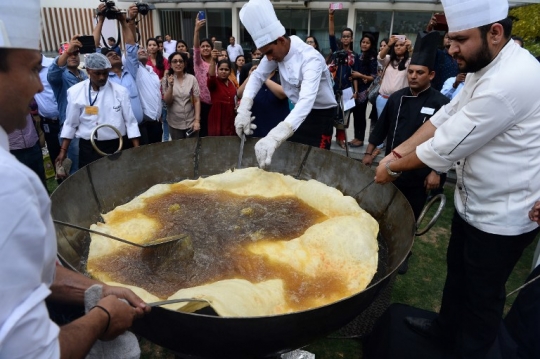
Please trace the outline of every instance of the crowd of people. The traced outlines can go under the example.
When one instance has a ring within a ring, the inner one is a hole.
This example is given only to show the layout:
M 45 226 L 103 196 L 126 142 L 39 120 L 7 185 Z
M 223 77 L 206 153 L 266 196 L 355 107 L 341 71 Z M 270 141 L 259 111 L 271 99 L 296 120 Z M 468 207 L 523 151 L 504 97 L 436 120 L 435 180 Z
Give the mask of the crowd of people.
M 137 5 L 117 15 L 125 45 L 124 52 L 112 37 L 102 47 L 99 40 L 105 16 L 101 3 L 93 36 L 97 51 L 85 57 L 86 72 L 79 69 L 82 45 L 79 35 L 74 35 L 55 59 L 48 59 L 39 52 L 40 1 L 5 0 L 0 7 L 0 81 L 11 86 L 0 87 L 0 212 L 0 276 L 3 287 L 3 305 L 0 311 L 0 357 L 84 357 L 96 340 L 111 340 L 127 330 L 134 320 L 151 310 L 132 290 L 109 286 L 62 267 L 56 258 L 56 240 L 42 168 L 40 131 L 56 166 L 60 178 L 123 146 L 127 148 L 189 137 L 194 133 L 204 136 L 256 135 L 263 138 L 254 146 L 259 167 L 270 167 L 273 154 L 286 139 L 329 150 L 335 123 L 347 123 L 349 114 L 354 115 L 355 138 L 346 144 L 342 133 L 336 133 L 340 146 L 364 146 L 369 93 L 378 77 L 379 85 L 370 116 L 372 130 L 362 162 L 370 167 L 377 147 L 386 146 L 386 156 L 378 165 L 375 176 L 376 183 L 394 182 L 411 203 L 416 217 L 425 202 L 426 190 L 440 188 L 443 174 L 455 165 L 458 174 L 452 230 L 448 252 L 448 270 L 440 311 L 434 320 L 409 316 L 405 321 L 411 330 L 435 343 L 452 358 L 484 358 L 492 351 L 503 313 L 506 280 L 522 253 L 539 232 L 540 200 L 540 156 L 540 106 L 532 90 L 540 80 L 540 65 L 511 34 L 507 0 L 443 1 L 449 29 L 444 39 L 444 49 L 437 49 L 441 36 L 434 30 L 438 17 L 432 17 L 425 32 L 419 33 L 414 46 L 404 36 L 394 35 L 379 42 L 370 34 L 363 34 L 358 41 L 360 51 L 356 54 L 352 29 L 343 29 L 339 41 L 334 34 L 333 10 L 329 10 L 329 38 L 333 53 L 325 60 L 314 37 L 288 36 L 269 0 L 251 0 L 243 6 L 238 16 L 254 41 L 250 63 L 232 36 L 226 50 L 216 48 L 216 38 L 200 39 L 198 34 L 207 22 L 202 18 L 195 21 L 192 52 L 184 40 L 149 38 L 144 46 L 135 42 Z M 101 284 L 104 297 L 86 313 L 60 326 L 52 322 L 52 302 L 82 305 L 86 289 Z M 340 108 L 342 94 L 350 87 L 356 104 L 350 113 Z M 463 8 L 476 16 L 462 18 Z M 519 320 L 536 329 L 526 317 Z

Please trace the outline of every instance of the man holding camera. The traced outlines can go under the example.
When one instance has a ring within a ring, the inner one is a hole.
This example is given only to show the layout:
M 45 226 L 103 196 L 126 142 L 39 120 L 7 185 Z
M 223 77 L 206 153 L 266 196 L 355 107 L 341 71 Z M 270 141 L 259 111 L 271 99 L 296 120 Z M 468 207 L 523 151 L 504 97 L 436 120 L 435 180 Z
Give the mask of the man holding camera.
M 319 52 L 296 36 L 287 36 L 284 27 L 278 20 L 270 0 L 251 0 L 240 10 L 240 18 L 258 48 L 263 53 L 263 58 L 257 68 L 251 75 L 245 89 L 235 122 L 236 131 L 239 136 L 252 134 L 256 125 L 252 124 L 251 108 L 253 104 L 253 99 L 263 84 L 274 70 L 278 68 L 283 89 L 288 98 L 296 105 L 287 117 L 269 132 L 267 136 L 260 140 L 255 147 L 256 156 L 260 167 L 264 168 L 270 165 L 273 153 L 286 139 L 320 148 L 329 149 L 333 128 L 333 118 L 337 105 L 332 88 L 330 75 L 324 59 Z

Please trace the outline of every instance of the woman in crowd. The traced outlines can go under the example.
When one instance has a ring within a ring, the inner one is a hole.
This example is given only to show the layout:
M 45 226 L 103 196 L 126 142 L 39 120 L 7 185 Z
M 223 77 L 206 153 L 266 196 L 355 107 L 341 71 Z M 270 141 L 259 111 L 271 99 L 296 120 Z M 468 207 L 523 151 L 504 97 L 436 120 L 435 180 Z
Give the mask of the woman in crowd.
M 348 143 L 352 147 L 358 147 L 363 146 L 363 140 L 365 136 L 366 124 L 367 94 L 365 93 L 377 75 L 377 60 L 376 39 L 370 34 L 364 34 L 360 42 L 361 53 L 356 60 L 358 71 L 352 71 L 352 76 L 357 82 L 357 90 L 356 105 L 353 109 L 354 123 L 354 134 L 355 138 Z
M 212 53 L 213 45 L 210 39 L 203 39 L 202 42 L 199 38 L 199 31 L 206 25 L 206 20 L 199 20 L 198 17 L 195 21 L 193 59 L 195 75 L 198 82 L 200 90 L 201 110 L 201 122 L 200 133 L 199 135 L 203 137 L 208 135 L 208 122 L 209 114 L 212 104 L 210 93 L 207 82 L 210 64 L 212 61 Z
M 162 91 L 164 95 L 164 100 L 167 106 L 167 121 L 172 140 L 180 139 L 188 137 L 187 131 L 198 131 L 200 128 L 200 114 L 201 110 L 200 103 L 200 94 L 198 82 L 194 76 L 186 72 L 186 66 L 188 58 L 185 52 L 174 52 L 169 58 L 170 68 L 167 75 L 162 79 Z
M 154 38 L 149 38 L 146 43 L 147 50 L 149 55 L 147 65 L 151 66 L 160 79 L 162 79 L 166 71 L 169 67 L 168 60 L 163 57 L 163 53 L 159 50 L 158 41 Z
M 188 73 L 192 75 L 194 75 L 193 62 L 193 60 L 190 53 L 189 54 L 189 49 L 187 43 L 183 40 L 177 40 L 176 52 L 185 53 L 187 53 L 186 54 L 188 58 L 188 62 L 186 65 L 186 73 Z
M 229 78 L 231 71 L 231 65 L 229 61 L 225 59 L 218 62 L 219 51 L 213 49 L 208 73 L 207 84 L 211 95 L 212 105 L 209 116 L 208 127 L 208 136 L 234 136 L 236 133 L 234 125 L 235 113 L 235 104 L 236 88 Z M 216 73 L 216 66 L 217 68 L 217 76 Z
M 233 69 L 238 83 L 240 83 L 240 73 L 242 68 L 245 64 L 245 57 L 242 55 L 238 55 L 235 61 L 234 68 L 235 69 Z
M 321 50 L 319 46 L 319 44 L 317 40 L 314 36 L 307 36 L 306 41 L 305 39 L 306 44 L 310 45 L 320 52 L 321 52 Z
M 388 45 L 388 40 L 389 42 L 388 38 L 383 38 L 380 43 L 379 46 L 379 52 L 386 48 Z
M 395 35 L 392 35 L 387 46 L 380 51 L 377 59 L 378 63 L 383 67 L 382 80 L 376 103 L 378 117 L 380 117 L 390 95 L 398 90 L 408 86 L 407 71 L 410 61 L 409 54 L 409 50 L 411 43 L 409 39 L 401 40 Z

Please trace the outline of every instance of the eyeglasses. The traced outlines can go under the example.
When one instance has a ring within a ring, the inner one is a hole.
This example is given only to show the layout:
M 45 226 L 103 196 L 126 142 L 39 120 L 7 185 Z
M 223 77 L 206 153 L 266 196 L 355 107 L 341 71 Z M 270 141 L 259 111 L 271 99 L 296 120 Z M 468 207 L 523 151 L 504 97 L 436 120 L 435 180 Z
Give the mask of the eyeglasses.
M 315 42 L 310 40 L 305 42 L 307 43 L 305 44 L 310 44 L 311 45 L 315 43 Z
M 182 64 L 185 62 L 182 60 L 174 59 L 176 60 L 172 60 L 171 63 L 174 64 Z

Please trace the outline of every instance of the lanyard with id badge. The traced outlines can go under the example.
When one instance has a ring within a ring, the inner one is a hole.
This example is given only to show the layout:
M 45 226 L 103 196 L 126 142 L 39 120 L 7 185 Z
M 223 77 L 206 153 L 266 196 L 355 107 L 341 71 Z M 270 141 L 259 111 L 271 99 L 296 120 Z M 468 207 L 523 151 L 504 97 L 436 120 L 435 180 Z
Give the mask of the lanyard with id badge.
M 94 99 L 92 101 L 91 94 L 91 84 L 89 84 L 88 97 L 90 106 L 85 106 L 85 114 L 90 115 L 98 115 L 99 111 L 98 107 L 94 105 L 96 101 L 99 94 L 99 89 L 98 87 L 97 93 Z M 96 131 L 96 140 L 98 137 L 98 135 Z

